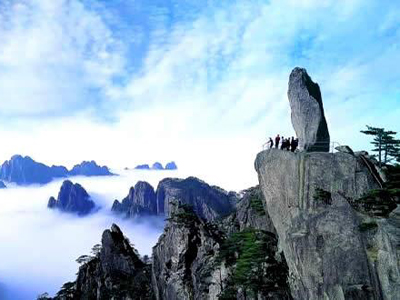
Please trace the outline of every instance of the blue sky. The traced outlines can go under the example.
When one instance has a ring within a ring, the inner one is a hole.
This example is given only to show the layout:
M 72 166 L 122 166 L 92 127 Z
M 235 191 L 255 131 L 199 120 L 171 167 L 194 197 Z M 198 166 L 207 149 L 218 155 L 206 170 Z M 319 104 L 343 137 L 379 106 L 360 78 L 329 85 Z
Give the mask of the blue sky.
M 6 142 L 0 153 L 3 159 L 14 153 L 29 154 L 44 161 L 70 164 L 76 160 L 92 158 L 117 166 L 149 160 L 172 158 L 192 167 L 196 175 L 196 165 L 209 168 L 218 164 L 229 170 L 233 165 L 253 179 L 252 160 L 266 138 L 277 133 L 292 135 L 289 106 L 286 94 L 289 72 L 296 66 L 305 67 L 313 79 L 320 84 L 332 139 L 357 149 L 368 148 L 368 140 L 358 132 L 367 124 L 398 130 L 398 118 L 400 114 L 400 2 L 385 0 L 350 0 L 196 1 L 48 0 L 6 1 L 0 3 L 0 139 Z M 86 147 L 74 147 L 74 141 L 81 143 Z

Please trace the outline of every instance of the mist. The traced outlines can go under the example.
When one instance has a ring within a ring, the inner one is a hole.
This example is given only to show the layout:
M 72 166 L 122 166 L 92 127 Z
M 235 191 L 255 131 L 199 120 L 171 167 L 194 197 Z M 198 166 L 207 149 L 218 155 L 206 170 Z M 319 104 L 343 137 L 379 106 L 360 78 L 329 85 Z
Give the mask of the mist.
M 22 188 L 8 183 L 8 188 L 0 191 L 0 239 L 1 243 L 0 252 L 0 291 L 0 298 L 17 300 L 34 299 L 40 294 L 44 292 L 54 295 L 65 282 L 75 280 L 79 266 L 75 261 L 81 254 L 89 254 L 93 245 L 100 243 L 102 232 L 114 223 L 118 224 L 124 233 L 136 247 L 141 255 L 151 255 L 151 251 L 163 230 L 164 218 L 150 218 L 135 220 L 124 220 L 114 215 L 110 211 L 114 199 L 122 200 L 128 193 L 130 187 L 140 180 L 148 181 L 155 189 L 160 180 L 166 177 L 183 177 L 179 171 L 140 171 L 134 170 L 126 171 L 112 170 L 121 176 L 89 177 L 74 177 L 68 178 L 75 183 L 79 183 L 85 188 L 97 205 L 101 207 L 96 213 L 83 217 L 79 217 L 69 214 L 47 209 L 47 203 L 50 196 L 57 197 L 61 185 L 63 180 L 56 180 L 46 185 L 33 185 Z

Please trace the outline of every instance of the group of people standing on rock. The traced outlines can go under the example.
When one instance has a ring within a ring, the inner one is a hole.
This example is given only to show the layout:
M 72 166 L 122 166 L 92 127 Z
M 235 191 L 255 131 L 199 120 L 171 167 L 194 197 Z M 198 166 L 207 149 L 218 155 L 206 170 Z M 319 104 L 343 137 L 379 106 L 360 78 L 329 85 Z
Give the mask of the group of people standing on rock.
M 275 142 L 274 144 L 274 140 L 270 137 L 268 142 L 267 143 L 269 149 L 274 148 L 274 147 L 278 149 L 285 150 L 293 152 L 297 149 L 298 145 L 298 138 L 295 139 L 294 137 L 288 138 L 280 137 L 279 133 L 275 138 Z

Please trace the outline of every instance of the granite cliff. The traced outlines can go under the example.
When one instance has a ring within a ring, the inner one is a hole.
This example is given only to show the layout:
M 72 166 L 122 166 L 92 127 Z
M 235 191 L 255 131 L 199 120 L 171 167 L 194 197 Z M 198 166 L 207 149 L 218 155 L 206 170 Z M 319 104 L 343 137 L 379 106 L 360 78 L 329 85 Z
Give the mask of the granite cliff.
M 93 248 L 98 250 L 96 256 L 81 256 L 83 263 L 79 269 L 76 281 L 66 283 L 53 299 L 61 300 L 76 299 L 186 299 L 291 299 L 287 280 L 288 269 L 284 258 L 278 249 L 278 241 L 276 235 L 268 230 L 275 230 L 269 218 L 260 208 L 262 194 L 257 186 L 244 192 L 238 203 L 237 210 L 227 217 L 216 222 L 209 222 L 199 217 L 190 205 L 176 202 L 170 206 L 170 214 L 163 233 L 154 247 L 151 263 L 143 262 L 116 225 L 103 233 L 102 244 Z
M 77 281 L 69 285 L 71 296 L 76 292 L 83 293 L 80 299 L 164 299 L 168 300 L 189 299 L 238 299 L 359 300 L 399 300 L 400 290 L 400 210 L 397 204 L 398 200 L 381 192 L 387 180 L 374 161 L 364 152 L 354 152 L 347 146 L 339 147 L 337 153 L 329 153 L 329 131 L 324 116 L 321 93 L 317 84 L 313 83 L 305 70 L 297 68 L 290 75 L 288 96 L 291 104 L 293 126 L 300 139 L 301 151 L 295 152 L 273 149 L 263 151 L 256 156 L 255 165 L 260 185 L 238 193 L 228 193 L 217 187 L 210 186 L 197 178 L 178 179 L 168 178 L 161 181 L 155 192 L 149 184 L 141 182 L 131 189 L 128 196 L 121 202 L 116 202 L 114 210 L 129 217 L 144 212 L 168 217 L 165 229 L 153 249 L 152 262 L 146 265 L 132 254 L 125 242 L 114 251 L 103 250 L 114 255 L 100 255 L 81 266 Z M 102 248 L 110 248 L 106 238 L 103 233 Z M 119 229 L 113 228 L 114 235 L 124 239 Z M 109 274 L 120 274 L 121 269 L 127 277 L 114 277 Z M 117 290 L 121 294 L 111 297 Z M 69 296 L 60 299 L 77 299 Z
M 78 299 L 111 299 L 126 300 L 153 299 L 153 294 L 150 283 L 151 279 L 150 275 L 151 269 L 149 265 L 141 261 L 138 255 L 120 229 L 117 225 L 113 224 L 110 230 L 108 229 L 103 232 L 101 244 L 94 256 L 87 257 L 85 262 L 79 269 L 76 281 L 66 283 L 53 299 L 55 300 Z
M 276 229 L 280 245 L 289 268 L 289 278 L 291 293 L 294 299 L 397 299 L 400 294 L 399 243 L 399 213 L 393 199 L 368 196 L 371 191 L 381 188 L 384 178 L 379 177 L 380 171 L 363 152 L 355 154 L 350 151 L 343 151 L 335 153 L 324 153 L 325 149 L 318 150 L 311 145 L 318 140 L 319 133 L 316 140 L 305 137 L 303 152 L 294 153 L 275 149 L 266 150 L 258 154 L 255 163 L 266 209 Z M 318 116 L 317 123 L 311 114 L 300 122 L 292 117 L 293 125 L 297 132 L 307 132 L 307 127 L 316 129 L 313 135 L 320 130 L 317 124 L 324 130 L 323 110 Z M 307 108 L 308 103 L 304 102 L 292 107 L 292 116 Z M 307 72 L 295 69 L 294 72 L 300 72 L 304 77 Z M 317 110 L 323 108 L 321 102 Z M 313 90 L 317 92 L 315 85 Z
M 170 217 L 170 206 L 177 201 L 183 204 L 191 205 L 197 214 L 202 218 L 209 220 L 214 220 L 232 212 L 234 208 L 234 196 L 217 187 L 211 186 L 197 178 L 191 177 L 185 179 L 169 178 L 164 179 L 159 183 L 156 192 L 151 185 L 145 182 L 138 182 L 135 187 L 131 187 L 128 196 L 121 201 L 115 200 L 111 210 L 126 217 L 133 218 L 148 215 Z
M 77 183 L 73 184 L 70 180 L 65 180 L 62 185 L 58 194 L 57 200 L 51 196 L 48 202 L 48 208 L 53 209 L 57 209 L 63 212 L 74 213 L 81 216 L 86 215 L 93 211 L 95 207 L 95 203 L 91 200 L 89 195 L 83 187 Z

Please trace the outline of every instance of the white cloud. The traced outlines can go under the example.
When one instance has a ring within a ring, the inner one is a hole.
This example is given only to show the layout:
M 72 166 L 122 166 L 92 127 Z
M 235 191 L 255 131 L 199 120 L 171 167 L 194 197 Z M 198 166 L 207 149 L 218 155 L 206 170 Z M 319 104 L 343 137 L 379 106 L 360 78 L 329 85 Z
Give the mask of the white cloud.
M 302 1 L 239 2 L 212 6 L 198 14 L 193 22 L 176 22 L 167 28 L 163 10 L 148 11 L 150 20 L 161 19 L 162 23 L 152 36 L 141 69 L 135 70 L 124 68 L 129 55 L 135 55 L 135 51 L 123 52 L 134 39 L 135 32 L 121 36 L 112 31 L 103 20 L 102 12 L 83 5 L 78 0 L 49 2 L 35 2 L 36 10 L 11 14 L 18 17 L 15 25 L 1 32 L 10 34 L 4 48 L 13 46 L 23 58 L 25 53 L 19 45 L 39 44 L 26 60 L 27 69 L 17 59 L 5 89 L 15 91 L 15 102 L 1 102 L 0 107 L 6 112 L 20 111 L 40 112 L 62 107 L 66 110 L 81 102 L 92 101 L 93 106 L 87 106 L 77 114 L 68 114 L 63 118 L 38 120 L 12 119 L 5 130 L 0 131 L 0 138 L 8 141 L 0 150 L 0 157 L 7 158 L 15 153 L 29 154 L 41 161 L 71 165 L 82 159 L 95 159 L 112 166 L 122 167 L 153 160 L 175 160 L 207 180 L 207 173 L 217 173 L 215 183 L 231 189 L 239 189 L 257 182 L 252 164 L 255 154 L 267 137 L 277 134 L 292 135 L 289 107 L 286 94 L 288 74 L 296 64 L 306 67 L 313 79 L 321 85 L 332 140 L 358 148 L 367 146 L 367 139 L 361 140 L 358 130 L 366 123 L 385 122 L 386 126 L 395 126 L 395 118 L 389 117 L 388 106 L 398 104 L 398 99 L 393 98 L 400 73 L 393 62 L 398 60 L 399 50 L 395 38 L 396 18 L 390 12 L 395 4 L 382 4 L 376 1 Z M 85 93 L 88 87 L 99 87 L 107 97 L 102 100 Z M 102 113 L 115 116 L 114 123 L 105 123 L 98 111 Z M 387 18 L 386 25 L 377 26 L 376 14 Z M 123 80 L 117 85 L 112 84 L 112 76 L 123 74 Z M 19 88 L 17 77 L 26 76 L 25 88 Z M 43 91 L 44 97 L 36 97 L 26 102 L 36 90 Z M 66 66 L 53 73 L 46 66 L 50 65 Z M 10 66 L 14 55 L 3 55 Z M 43 32 L 45 42 L 39 43 L 41 36 L 36 32 Z M 383 97 L 393 100 L 382 102 L 375 100 Z M 65 76 L 60 80 L 54 80 L 56 74 Z M 25 23 L 33 21 L 35 26 L 27 27 Z M 18 38 L 11 43 L 11 33 Z M 87 55 L 87 46 L 94 56 Z M 38 73 L 37 79 L 28 74 Z M 58 35 L 65 39 L 59 43 Z M 375 42 L 378 37 L 383 44 Z
M 88 10 L 80 1 L 52 0 L 43 0 L 39 1 L 18 1 L 7 2 L 1 6 L 0 26 L 0 92 L 1 96 L 0 109 L 2 115 L 31 115 L 51 113 L 67 114 L 79 107 L 85 107 L 91 102 L 87 99 L 91 96 L 90 89 L 99 89 L 105 93 L 112 87 L 112 77 L 117 74 L 122 75 L 124 62 L 122 44 L 114 39 L 111 31 L 96 12 Z
M 0 238 L 4 246 L 0 248 L 0 253 L 2 260 L 0 267 L 0 282 L 6 285 L 11 294 L 10 299 L 34 299 L 37 295 L 46 291 L 53 294 L 66 282 L 75 280 L 77 271 L 79 266 L 75 261 L 80 255 L 89 254 L 93 245 L 100 243 L 102 233 L 106 228 L 110 228 L 112 223 L 118 224 L 124 233 L 136 247 L 141 255 L 151 255 L 152 249 L 163 229 L 163 219 L 149 219 L 138 221 L 124 220 L 110 213 L 111 206 L 115 198 L 120 200 L 127 195 L 130 187 L 136 184 L 137 180 L 148 180 L 155 188 L 159 180 L 166 175 L 156 172 L 131 172 L 123 172 L 121 176 L 96 178 L 80 177 L 70 178 L 74 182 L 79 182 L 88 192 L 96 203 L 102 206 L 101 210 L 95 214 L 81 218 L 71 215 L 47 209 L 47 201 L 50 196 L 57 196 L 61 183 L 61 179 L 44 186 L 12 187 L 0 191 L 0 227 L 5 230 L 0 230 Z M 177 176 L 175 172 L 170 172 L 171 176 Z

